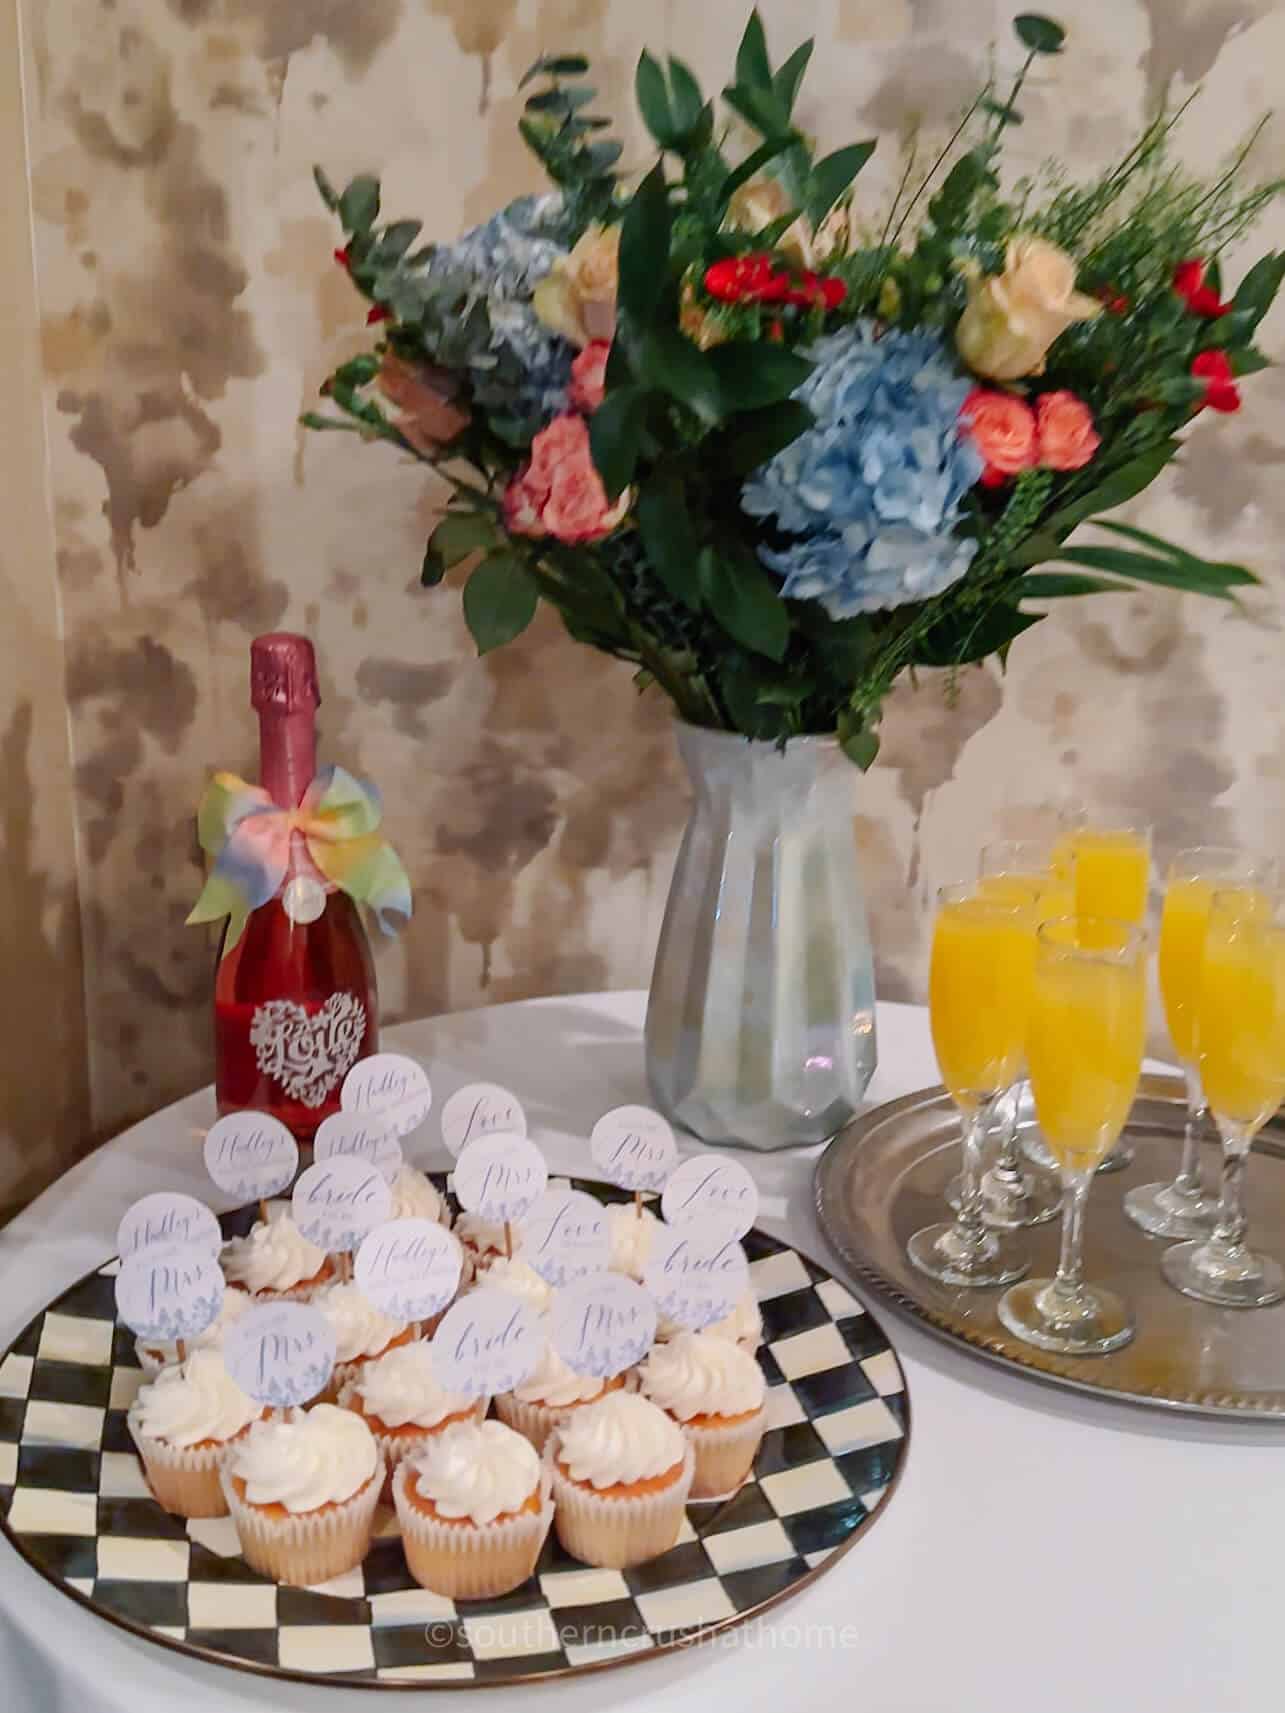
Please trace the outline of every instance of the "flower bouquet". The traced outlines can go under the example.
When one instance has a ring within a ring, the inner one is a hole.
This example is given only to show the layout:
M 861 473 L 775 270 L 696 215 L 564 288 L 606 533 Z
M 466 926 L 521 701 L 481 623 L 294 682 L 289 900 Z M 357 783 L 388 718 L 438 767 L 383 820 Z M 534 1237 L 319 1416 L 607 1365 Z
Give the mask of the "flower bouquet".
M 1000 150 L 1032 62 L 1062 49 L 1062 27 L 1030 13 L 1015 20 L 1026 57 L 1008 93 L 985 83 L 940 157 L 921 168 L 911 155 L 893 203 L 875 220 L 853 191 L 873 140 L 819 155 L 792 117 L 812 44 L 773 67 L 759 16 L 751 16 L 720 111 L 680 59 L 640 58 L 636 99 L 660 157 L 645 175 L 626 173 L 579 54 L 548 56 L 531 68 L 522 134 L 556 188 L 519 199 L 455 242 L 419 244 L 418 220 L 381 224 L 379 182 L 360 176 L 339 194 L 319 171 L 318 187 L 347 234 L 338 258 L 369 303 L 377 348 L 340 366 L 323 388 L 339 415 L 308 414 L 306 424 L 388 442 L 437 469 L 451 493 L 423 560 L 425 585 L 476 555 L 463 590 L 464 614 L 481 653 L 519 636 L 544 598 L 573 637 L 632 664 L 639 687 L 659 686 L 686 723 L 776 741 L 834 733 L 851 761 L 872 762 L 882 699 L 900 674 L 917 667 L 959 668 L 1005 651 L 1059 599 L 1151 583 L 1230 600 L 1254 576 L 1101 516 L 1143 491 L 1180 451 L 1182 431 L 1201 410 L 1237 410 L 1240 379 L 1265 365 L 1253 337 L 1285 274 L 1285 256 L 1263 256 L 1225 297 L 1219 262 L 1278 189 L 1246 181 L 1247 146 L 1208 181 L 1173 166 L 1165 148 L 1182 111 L 1160 114 L 1113 167 L 1082 185 L 1054 173 L 1004 186 Z M 1086 522 L 1105 534 L 1067 541 Z

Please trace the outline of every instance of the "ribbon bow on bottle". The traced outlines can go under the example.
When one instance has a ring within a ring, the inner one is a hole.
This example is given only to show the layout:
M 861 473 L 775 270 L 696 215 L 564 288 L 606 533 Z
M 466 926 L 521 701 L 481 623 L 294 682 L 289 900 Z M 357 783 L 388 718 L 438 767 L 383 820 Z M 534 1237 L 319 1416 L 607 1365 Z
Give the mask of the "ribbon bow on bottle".
M 214 859 L 212 871 L 187 921 L 197 925 L 229 917 L 224 955 L 237 944 L 249 914 L 278 894 L 291 870 L 292 835 L 301 834 L 312 862 L 325 879 L 374 912 L 386 933 L 394 930 L 385 919 L 391 911 L 409 919 L 412 910 L 410 886 L 403 865 L 378 829 L 383 811 L 377 792 L 339 767 L 326 767 L 315 776 L 297 810 L 282 810 L 265 791 L 228 772 L 217 772 L 203 796 L 198 813 L 198 835 L 202 849 Z

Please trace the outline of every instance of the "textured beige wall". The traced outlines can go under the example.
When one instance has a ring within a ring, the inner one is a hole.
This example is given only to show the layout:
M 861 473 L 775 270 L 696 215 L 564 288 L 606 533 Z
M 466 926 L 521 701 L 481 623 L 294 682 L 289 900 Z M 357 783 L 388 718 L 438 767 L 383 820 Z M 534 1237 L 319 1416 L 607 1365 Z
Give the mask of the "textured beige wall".
M 398 947 L 381 950 L 381 977 L 392 1014 L 419 1013 L 539 992 L 644 983 L 685 804 L 661 703 L 636 701 L 624 669 L 572 648 L 546 616 L 516 648 L 478 664 L 450 593 L 421 593 L 415 577 L 433 497 L 419 470 L 338 437 L 304 438 L 294 424 L 330 365 L 363 344 L 362 310 L 330 258 L 335 236 L 317 204 L 308 169 L 383 168 L 386 205 L 447 237 L 537 178 L 515 134 L 516 78 L 539 50 L 572 45 L 593 55 L 606 96 L 620 111 L 643 42 L 683 52 L 712 85 L 729 69 L 745 0 L 264 0 L 23 0 L 48 437 L 72 725 L 94 1121 L 110 1127 L 205 1078 L 209 945 L 181 922 L 199 882 L 189 814 L 211 765 L 252 765 L 245 648 L 255 631 L 283 623 L 312 631 L 324 663 L 328 751 L 378 778 L 419 895 L 416 922 Z M 1256 622 L 1175 597 L 1103 600 L 1067 611 L 1018 645 L 1008 675 L 971 673 L 953 713 L 932 684 L 899 698 L 878 770 L 859 787 L 884 993 L 902 997 L 921 986 L 921 901 L 930 885 L 972 865 L 978 842 L 1040 799 L 1079 797 L 1098 809 L 1153 816 L 1162 847 L 1213 836 L 1282 842 L 1282 674 L 1273 592 Z M 1285 0 L 1067 0 L 1071 49 L 1030 88 L 1018 147 L 1093 165 L 1118 148 L 1161 91 L 1207 85 L 1186 137 L 1193 159 L 1219 153 L 1247 116 L 1281 96 Z M 772 0 L 763 8 L 778 46 L 814 29 L 821 38 L 804 113 L 825 141 L 901 128 L 912 115 L 939 129 L 968 94 L 1011 8 L 984 0 Z M 1140 508 L 1141 519 L 1253 564 L 1279 589 L 1275 547 L 1285 524 L 1285 380 L 1256 378 L 1241 418 L 1198 425 L 1184 467 Z M 45 558 L 34 550 L 22 562 L 24 592 L 52 608 Z M 1263 164 L 1285 169 L 1285 130 L 1273 122 Z M 890 146 L 862 190 L 881 195 L 896 151 Z

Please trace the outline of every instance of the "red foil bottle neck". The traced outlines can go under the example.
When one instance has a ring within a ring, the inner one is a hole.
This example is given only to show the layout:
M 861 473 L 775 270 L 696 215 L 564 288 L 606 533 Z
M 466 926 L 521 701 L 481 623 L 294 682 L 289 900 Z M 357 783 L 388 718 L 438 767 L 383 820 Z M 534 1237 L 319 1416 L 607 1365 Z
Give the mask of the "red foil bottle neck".
M 320 701 L 313 644 L 305 637 L 290 633 L 272 633 L 255 639 L 251 648 L 251 700 L 260 720 L 260 782 L 280 808 L 297 808 L 316 771 L 316 711 Z

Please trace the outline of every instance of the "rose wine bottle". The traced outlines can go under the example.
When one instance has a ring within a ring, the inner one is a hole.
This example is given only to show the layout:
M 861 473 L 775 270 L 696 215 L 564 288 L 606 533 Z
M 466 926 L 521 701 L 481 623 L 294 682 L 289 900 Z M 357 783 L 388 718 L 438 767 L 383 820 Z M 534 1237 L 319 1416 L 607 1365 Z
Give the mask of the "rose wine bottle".
M 372 958 L 357 906 L 343 891 L 331 887 L 310 860 L 302 834 L 294 832 L 287 878 L 279 894 L 250 914 L 240 941 L 218 964 L 215 991 L 216 1090 L 219 1114 L 246 1108 L 268 1112 L 286 1124 L 300 1142 L 310 1142 L 322 1120 L 338 1110 L 341 1084 L 352 1064 L 378 1049 L 378 1000 Z M 316 771 L 316 711 L 320 702 L 313 645 L 303 636 L 281 633 L 257 637 L 251 648 L 252 702 L 260 721 L 260 782 L 281 810 L 297 809 Z

